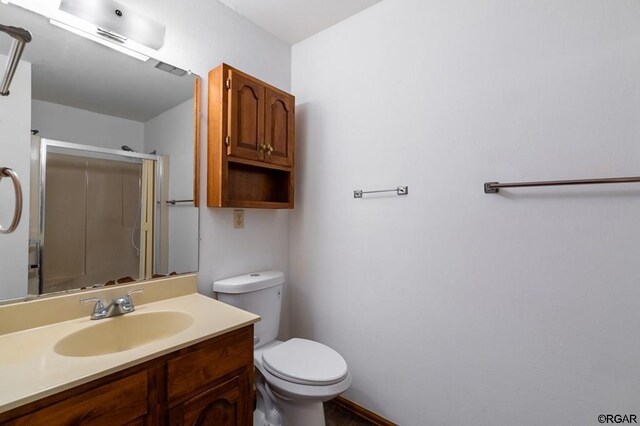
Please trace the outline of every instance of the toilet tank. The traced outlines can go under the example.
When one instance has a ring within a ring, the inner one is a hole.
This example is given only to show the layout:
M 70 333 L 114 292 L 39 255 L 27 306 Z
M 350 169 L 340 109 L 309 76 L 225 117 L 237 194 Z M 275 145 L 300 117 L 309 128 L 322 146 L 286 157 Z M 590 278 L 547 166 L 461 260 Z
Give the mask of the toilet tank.
M 244 275 L 213 282 L 213 289 L 220 301 L 261 316 L 261 321 L 255 324 L 254 331 L 254 347 L 259 347 L 275 340 L 278 335 L 281 311 L 282 291 L 284 280 L 284 274 L 279 271 L 268 270 Z

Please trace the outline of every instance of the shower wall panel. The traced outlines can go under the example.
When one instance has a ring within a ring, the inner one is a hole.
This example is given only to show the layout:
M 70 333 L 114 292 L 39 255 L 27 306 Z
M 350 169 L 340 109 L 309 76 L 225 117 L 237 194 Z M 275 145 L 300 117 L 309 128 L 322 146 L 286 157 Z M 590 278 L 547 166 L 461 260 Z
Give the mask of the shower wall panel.
M 101 284 L 126 277 L 137 279 L 139 272 L 139 251 L 137 247 L 140 243 L 139 228 L 141 164 L 51 153 L 47 157 L 45 215 L 45 231 L 43 251 L 43 280 L 45 293 Z

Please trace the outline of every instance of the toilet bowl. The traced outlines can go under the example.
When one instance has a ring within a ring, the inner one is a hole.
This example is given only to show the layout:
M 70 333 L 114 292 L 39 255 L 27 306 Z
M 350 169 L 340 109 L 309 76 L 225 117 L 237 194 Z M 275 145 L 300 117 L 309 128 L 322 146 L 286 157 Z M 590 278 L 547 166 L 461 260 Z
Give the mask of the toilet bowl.
M 275 341 L 254 351 L 254 363 L 258 371 L 257 384 L 270 390 L 271 394 L 267 393 L 282 419 L 281 425 L 296 425 L 323 426 L 325 422 L 322 402 L 329 400 L 346 391 L 351 383 L 351 377 L 344 359 L 332 349 L 317 342 L 304 339 L 292 339 L 285 342 Z M 264 424 L 270 426 L 274 423 L 266 422 Z M 267 405 L 267 409 L 275 409 Z
M 254 364 L 256 368 L 257 409 L 254 415 L 254 426 L 325 426 L 323 402 L 331 399 L 347 390 L 352 380 L 345 360 L 333 349 L 321 343 L 306 339 L 294 338 L 284 342 L 275 339 L 278 331 L 281 306 L 282 286 L 284 282 L 284 273 L 277 271 L 264 271 L 214 282 L 214 290 L 219 300 L 261 316 L 261 321 L 255 324 L 254 341 Z

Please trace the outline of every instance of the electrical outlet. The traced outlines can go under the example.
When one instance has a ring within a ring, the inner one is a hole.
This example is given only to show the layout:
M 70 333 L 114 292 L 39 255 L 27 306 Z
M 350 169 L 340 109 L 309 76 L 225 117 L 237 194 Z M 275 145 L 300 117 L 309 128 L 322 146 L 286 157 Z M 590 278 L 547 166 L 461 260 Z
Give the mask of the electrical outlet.
M 233 227 L 237 229 L 244 228 L 244 210 L 234 210 L 233 217 Z

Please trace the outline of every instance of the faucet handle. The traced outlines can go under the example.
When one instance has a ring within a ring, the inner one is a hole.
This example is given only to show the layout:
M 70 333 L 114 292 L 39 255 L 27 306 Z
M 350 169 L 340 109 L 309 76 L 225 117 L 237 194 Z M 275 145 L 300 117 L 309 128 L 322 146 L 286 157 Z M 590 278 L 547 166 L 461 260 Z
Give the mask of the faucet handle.
M 101 299 L 96 297 L 91 297 L 87 298 L 81 298 L 79 303 L 85 303 L 95 301 L 96 303 L 94 307 L 93 311 L 91 315 L 91 319 L 100 319 L 106 317 L 106 310 L 103 303 Z
M 101 299 L 97 297 L 90 297 L 88 298 L 82 298 L 80 299 L 80 303 L 85 303 L 89 302 L 96 301 L 96 307 L 99 306 L 104 307 L 103 303 Z
M 130 295 L 141 293 L 145 291 L 142 289 L 134 289 L 127 292 L 127 296 L 132 296 Z
M 125 302 L 125 304 L 127 309 L 131 309 L 132 312 L 135 308 L 132 300 L 132 295 L 135 294 L 141 293 L 145 290 L 141 289 L 135 289 L 128 291 L 125 297 L 124 296 Z

